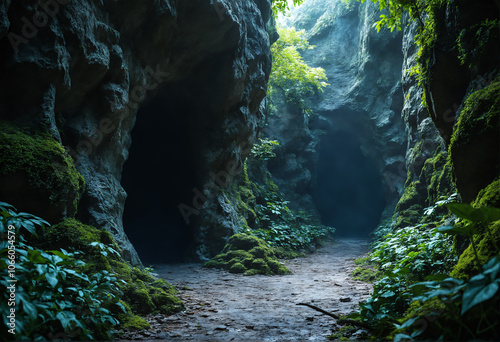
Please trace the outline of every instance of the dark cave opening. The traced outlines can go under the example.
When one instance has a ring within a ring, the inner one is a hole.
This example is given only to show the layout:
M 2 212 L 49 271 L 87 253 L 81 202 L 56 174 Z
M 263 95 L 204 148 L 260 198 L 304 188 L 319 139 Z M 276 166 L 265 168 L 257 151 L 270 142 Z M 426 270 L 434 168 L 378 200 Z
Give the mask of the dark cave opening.
M 128 194 L 123 217 L 124 230 L 144 263 L 165 263 L 182 261 L 194 250 L 195 229 L 186 223 L 177 207 L 182 203 L 191 203 L 193 195 L 192 189 L 198 186 L 196 156 L 189 113 L 196 111 L 195 104 L 184 101 L 187 95 L 183 87 L 177 85 L 162 90 L 154 99 L 140 108 L 137 117 L 137 121 L 132 132 L 132 143 L 127 161 L 124 166 L 122 177 L 122 185 Z
M 383 211 L 386 205 L 386 200 L 379 171 L 373 162 L 362 153 L 359 140 L 352 133 L 345 131 L 339 131 L 327 135 L 322 138 L 319 149 L 319 159 L 317 165 L 317 185 L 312 193 L 314 202 L 320 214 L 323 224 L 335 227 L 337 236 L 344 237 L 367 237 L 379 223 Z

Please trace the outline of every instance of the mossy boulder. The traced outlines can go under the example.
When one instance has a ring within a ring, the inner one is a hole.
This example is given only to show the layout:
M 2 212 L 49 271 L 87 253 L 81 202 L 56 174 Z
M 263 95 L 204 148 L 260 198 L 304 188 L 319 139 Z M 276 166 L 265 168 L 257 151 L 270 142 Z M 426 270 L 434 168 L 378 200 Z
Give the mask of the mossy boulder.
M 263 274 L 266 275 L 283 275 L 291 273 L 286 267 L 278 261 L 272 249 L 263 240 L 256 237 L 240 233 L 232 236 L 228 241 L 222 252 L 222 253 L 205 263 L 205 267 L 225 269 L 232 273 L 241 273 L 245 275 Z
M 121 282 L 119 288 L 123 292 L 122 303 L 127 310 L 127 314 L 117 313 L 122 328 L 133 329 L 141 329 L 149 327 L 148 323 L 136 315 L 144 315 L 156 312 L 166 314 L 171 314 L 184 309 L 182 301 L 176 297 L 177 292 L 175 288 L 162 279 L 158 279 L 146 270 L 131 266 L 122 259 L 118 245 L 110 233 L 82 223 L 74 219 L 66 219 L 65 221 L 47 228 L 42 232 L 35 243 L 42 248 L 49 249 L 55 249 L 59 248 L 81 250 L 80 259 L 85 262 L 82 271 L 89 276 L 102 270 L 114 273 Z M 107 248 L 113 248 L 116 253 Z M 99 244 L 90 245 L 95 242 Z
M 67 217 L 73 217 L 76 213 L 79 199 L 84 189 L 84 178 L 76 171 L 73 160 L 64 147 L 47 132 L 19 126 L 10 122 L 0 121 L 0 198 L 12 204 L 20 210 L 25 211 L 44 218 L 52 223 L 56 223 Z
M 471 94 L 467 99 L 454 130 L 449 149 L 456 177 L 456 184 L 464 202 L 472 202 L 479 192 L 499 176 L 500 168 L 500 79 L 498 78 L 489 85 Z

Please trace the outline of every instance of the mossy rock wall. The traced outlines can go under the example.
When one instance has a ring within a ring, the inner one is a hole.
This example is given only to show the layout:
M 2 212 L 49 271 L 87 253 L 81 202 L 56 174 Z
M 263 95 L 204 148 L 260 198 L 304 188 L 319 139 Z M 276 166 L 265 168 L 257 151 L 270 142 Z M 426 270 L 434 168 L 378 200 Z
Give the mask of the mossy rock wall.
M 409 171 L 407 180 L 403 194 L 396 206 L 394 218 L 395 222 L 394 227 L 397 228 L 414 225 L 424 221 L 423 211 L 424 207 L 433 206 L 437 201 L 454 193 L 456 190 L 453 180 L 453 170 L 451 162 L 446 151 L 439 147 L 436 150 L 433 156 L 425 160 L 418 179 L 412 181 L 412 175 Z
M 13 205 L 21 210 L 44 218 L 53 224 L 58 222 L 65 218 L 72 217 L 76 214 L 79 200 L 84 188 L 84 179 L 76 170 L 72 159 L 68 152 L 49 133 L 42 130 L 19 126 L 10 122 L 0 121 L 0 199 Z
M 500 78 L 497 78 L 494 82 L 484 88 L 474 92 L 467 98 L 459 119 L 455 127 L 449 148 L 455 171 L 457 187 L 462 196 L 464 202 L 471 202 L 477 196 L 478 192 L 492 182 L 500 174 Z

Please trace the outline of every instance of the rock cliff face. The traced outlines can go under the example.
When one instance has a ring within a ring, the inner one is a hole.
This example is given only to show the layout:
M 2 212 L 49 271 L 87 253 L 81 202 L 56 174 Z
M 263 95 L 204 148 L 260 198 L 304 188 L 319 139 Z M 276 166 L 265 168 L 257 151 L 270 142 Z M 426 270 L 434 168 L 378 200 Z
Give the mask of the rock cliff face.
M 439 197 L 447 197 L 457 191 L 463 201 L 469 203 L 475 199 L 481 189 L 485 188 L 499 176 L 500 156 L 498 90 L 499 40 L 498 2 L 492 1 L 473 2 L 469 1 L 449 1 L 433 7 L 426 25 L 435 29 L 434 39 L 424 45 L 418 58 L 418 48 L 415 42 L 419 27 L 416 22 L 405 29 L 403 43 L 404 60 L 403 69 L 403 85 L 406 100 L 402 114 L 408 133 L 408 149 L 406 159 L 408 174 L 404 193 L 396 207 L 397 225 L 415 224 L 422 219 L 421 209 L 435 204 Z M 410 75 L 409 70 L 419 64 L 423 66 L 419 85 L 415 75 Z
M 346 4 L 340 1 L 310 0 L 300 7 L 287 21 L 287 25 L 306 30 L 306 37 L 316 48 L 303 54 L 308 65 L 325 68 L 330 85 L 319 95 L 311 100 L 314 115 L 307 117 L 300 110 L 289 105 L 283 107 L 279 116 L 270 117 L 266 131 L 269 137 L 279 139 L 278 160 L 270 162 L 270 170 L 281 190 L 295 203 L 303 209 L 314 211 L 316 207 L 312 194 L 326 184 L 318 182 L 318 164 L 321 158 L 321 145 L 328 139 L 343 136 L 347 138 L 333 143 L 339 145 L 327 147 L 348 151 L 347 141 L 352 140 L 361 147 L 362 152 L 379 176 L 383 188 L 382 203 L 376 203 L 377 199 L 370 199 L 372 206 L 382 206 L 386 217 L 391 215 L 398 200 L 402 193 L 406 174 L 405 160 L 406 140 L 405 128 L 400 116 L 403 105 L 403 97 L 401 83 L 401 67 L 403 60 L 401 49 L 402 34 L 385 32 L 378 34 L 371 26 L 379 14 L 372 2 Z M 357 172 L 354 165 L 344 164 L 342 168 Z
M 45 1 L 3 1 L 0 7 L 0 71 L 2 86 L 0 98 L 0 117 L 5 122 L 16 122 L 16 128 L 1 129 L 3 134 L 15 153 L 11 137 L 16 135 L 15 129 L 36 131 L 49 141 L 56 143 L 61 158 L 45 166 L 48 173 L 69 172 L 73 166 L 68 164 L 68 153 L 73 156 L 75 166 L 85 180 L 85 187 L 77 210 L 77 190 L 72 191 L 68 201 L 74 207 L 57 209 L 51 216 L 52 223 L 76 214 L 82 222 L 110 231 L 119 243 L 125 258 L 135 264 L 140 264 L 139 257 L 123 231 L 122 216 L 127 195 L 120 183 L 124 163 L 127 159 L 131 142 L 131 132 L 138 117 L 136 112 L 146 100 L 162 98 L 164 105 L 174 101 L 176 108 L 163 108 L 153 125 L 170 125 L 169 116 L 182 117 L 181 124 L 189 126 L 190 140 L 178 134 L 178 140 L 189 144 L 162 145 L 162 139 L 154 139 L 149 149 L 158 151 L 158 158 L 165 158 L 162 168 L 169 169 L 168 160 L 169 150 L 181 149 L 196 166 L 191 181 L 207 196 L 205 214 L 192 216 L 199 245 L 210 240 L 215 244 L 233 233 L 232 213 L 225 210 L 224 201 L 208 187 L 211 172 L 216 175 L 230 167 L 237 170 L 263 122 L 267 81 L 271 66 L 268 30 L 273 36 L 270 0 L 125 1 L 49 0 Z M 41 180 L 34 198 L 33 187 L 13 186 L 0 190 L 1 200 L 43 217 L 48 208 L 52 208 L 49 187 Z M 27 184 L 31 171 L 29 161 L 0 173 L 15 173 L 18 184 Z M 198 212 L 191 200 L 196 195 L 189 190 L 180 200 L 189 199 L 186 205 Z M 178 182 L 169 172 L 159 182 Z M 1 159 L 9 157 L 3 149 Z M 155 189 L 151 187 L 149 195 L 155 195 Z M 187 109 L 179 110 L 184 103 Z

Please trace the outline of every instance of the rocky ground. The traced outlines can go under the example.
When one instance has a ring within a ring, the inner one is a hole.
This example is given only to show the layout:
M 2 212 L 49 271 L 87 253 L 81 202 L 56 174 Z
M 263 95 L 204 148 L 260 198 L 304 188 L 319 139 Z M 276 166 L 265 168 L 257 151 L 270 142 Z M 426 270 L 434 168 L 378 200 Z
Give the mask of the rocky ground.
M 346 314 L 358 308 L 358 303 L 369 296 L 372 290 L 372 285 L 353 280 L 349 275 L 355 267 L 353 260 L 364 255 L 369 248 L 366 240 L 343 239 L 328 244 L 307 257 L 284 261 L 293 274 L 284 276 L 245 276 L 212 269 L 204 269 L 201 264 L 156 265 L 155 272 L 178 288 L 187 310 L 171 316 L 157 315 L 147 317 L 152 329 L 137 333 L 126 333 L 121 340 L 226 341 L 326 341 L 328 336 L 339 329 L 334 319 L 297 303 L 308 303 L 337 314 Z

